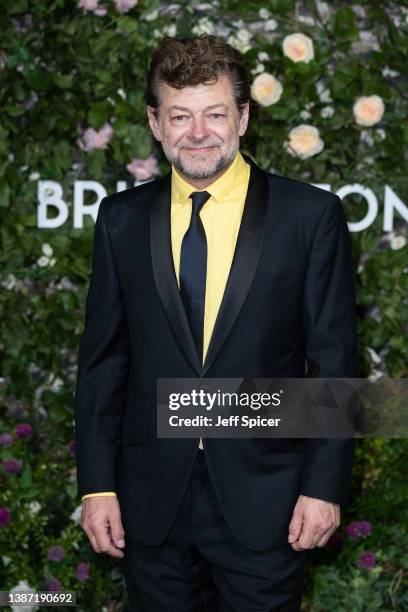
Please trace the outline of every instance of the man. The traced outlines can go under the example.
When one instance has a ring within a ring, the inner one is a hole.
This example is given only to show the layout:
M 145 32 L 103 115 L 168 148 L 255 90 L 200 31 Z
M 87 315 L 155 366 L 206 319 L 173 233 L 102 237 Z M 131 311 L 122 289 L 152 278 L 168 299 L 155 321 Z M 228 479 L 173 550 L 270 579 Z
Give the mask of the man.
M 156 384 L 158 378 L 325 377 L 358 377 L 358 361 L 354 312 L 354 293 L 350 238 L 340 199 L 324 189 L 263 171 L 250 157 L 239 152 L 239 143 L 247 128 L 249 116 L 249 83 L 242 55 L 221 39 L 203 34 L 196 38 L 165 38 L 154 53 L 147 79 L 146 101 L 149 124 L 171 165 L 171 172 L 158 179 L 102 199 L 95 228 L 92 276 L 87 300 L 85 329 L 80 345 L 76 401 L 78 492 L 84 497 L 82 523 L 94 550 L 122 558 L 131 610 L 153 612 L 218 610 L 240 612 L 300 609 L 305 561 L 311 549 L 323 546 L 340 522 L 340 505 L 347 501 L 354 447 L 351 439 L 229 439 L 156 438 Z

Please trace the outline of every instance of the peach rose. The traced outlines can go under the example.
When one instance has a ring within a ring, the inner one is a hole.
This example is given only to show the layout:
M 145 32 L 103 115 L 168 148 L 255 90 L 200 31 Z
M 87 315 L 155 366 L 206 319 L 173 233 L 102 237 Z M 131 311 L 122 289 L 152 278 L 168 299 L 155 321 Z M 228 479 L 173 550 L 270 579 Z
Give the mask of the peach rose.
M 255 78 L 251 86 L 251 97 L 263 106 L 268 106 L 278 102 L 282 94 L 283 88 L 280 82 L 272 75 L 264 71 Z
M 313 42 L 311 38 L 301 33 L 294 33 L 286 36 L 284 39 L 282 45 L 284 55 L 286 56 L 294 62 L 298 62 L 302 61 L 306 63 L 314 59 L 314 51 Z
M 306 159 L 319 153 L 324 149 L 324 143 L 320 137 L 318 128 L 306 124 L 302 124 L 290 130 L 289 137 L 289 141 L 284 142 L 284 147 L 287 152 L 302 159 Z
M 381 97 L 377 95 L 372 95 L 370 96 L 362 96 L 357 99 L 353 107 L 353 112 L 356 123 L 362 126 L 372 126 L 380 121 L 384 113 L 384 103 Z

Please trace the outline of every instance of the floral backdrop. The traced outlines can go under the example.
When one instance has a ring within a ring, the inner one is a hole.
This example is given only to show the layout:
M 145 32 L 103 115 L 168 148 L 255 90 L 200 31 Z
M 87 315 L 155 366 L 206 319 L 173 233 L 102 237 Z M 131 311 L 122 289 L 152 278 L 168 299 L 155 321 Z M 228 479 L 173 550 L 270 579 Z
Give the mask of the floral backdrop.
M 143 99 L 144 81 L 152 50 L 163 35 L 184 36 L 206 32 L 223 36 L 243 53 L 251 73 L 251 120 L 241 148 L 267 170 L 307 182 L 330 185 L 332 191 L 360 182 L 383 203 L 385 185 L 389 185 L 402 202 L 408 202 L 407 154 L 408 126 L 406 119 L 408 89 L 406 80 L 408 11 L 405 1 L 326 2 L 282 0 L 241 2 L 232 0 L 202 3 L 192 0 L 169 3 L 152 0 L 2 0 L 0 8 L 0 175 L 1 254 L 0 281 L 1 338 L 0 343 L 0 590 L 28 588 L 56 591 L 67 589 L 77 591 L 78 611 L 100 610 L 112 612 L 126 609 L 126 596 L 120 562 L 92 551 L 79 524 L 81 510 L 76 489 L 73 401 L 78 343 L 82 329 L 92 250 L 93 222 L 88 216 L 84 228 L 74 228 L 71 215 L 59 229 L 40 229 L 37 224 L 39 181 L 52 180 L 62 184 L 67 205 L 72 209 L 74 182 L 89 179 L 102 183 L 109 194 L 115 191 L 118 180 L 128 187 L 163 174 L 170 168 L 148 127 Z M 404 610 L 408 602 L 403 586 L 407 571 L 407 515 L 406 442 L 401 439 L 359 439 L 350 500 L 341 526 L 324 548 L 313 550 L 303 605 L 304 610 Z M 392 230 L 384 231 L 381 204 L 379 214 L 365 231 L 352 232 L 362 376 L 403 378 L 407 376 L 408 269 L 405 218 L 396 213 Z M 356 192 L 342 199 L 350 224 L 366 214 L 366 201 Z

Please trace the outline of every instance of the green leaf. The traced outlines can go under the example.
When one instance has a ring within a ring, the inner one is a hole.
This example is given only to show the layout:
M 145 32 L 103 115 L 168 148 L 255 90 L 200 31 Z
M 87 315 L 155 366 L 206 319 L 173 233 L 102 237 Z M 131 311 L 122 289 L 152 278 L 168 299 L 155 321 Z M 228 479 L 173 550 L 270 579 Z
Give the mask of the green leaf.
M 28 4 L 27 0 L 5 0 L 4 4 L 6 4 L 5 8 L 7 13 L 10 15 L 26 12 L 28 9 Z
M 26 488 L 30 487 L 32 482 L 32 474 L 30 464 L 25 464 L 25 465 L 22 472 L 20 476 L 19 483 L 21 487 Z
M 73 84 L 74 79 L 74 75 L 70 74 L 65 74 L 67 75 L 57 75 L 54 77 L 54 81 L 57 86 L 61 89 L 69 89 Z
M 125 33 L 132 33 L 138 30 L 139 26 L 138 20 L 135 18 L 128 16 L 121 16 L 117 21 L 117 25 L 119 29 L 120 30 Z
M 337 10 L 337 11 L 332 18 L 332 23 L 334 34 L 339 41 L 346 42 L 351 42 L 359 39 L 359 30 L 356 24 L 356 15 L 350 6 L 343 6 Z
M 108 120 L 110 112 L 110 108 L 107 102 L 96 102 L 91 105 L 88 115 L 88 119 L 90 126 L 97 130 L 101 128 Z
M 26 113 L 26 109 L 21 107 L 7 105 L 5 106 L 4 107 L 4 111 L 11 116 L 15 117 L 24 115 Z
M 25 73 L 26 82 L 28 86 L 33 89 L 39 91 L 49 91 L 53 89 L 53 79 L 52 75 L 48 73 L 43 69 L 38 66 L 30 69 Z

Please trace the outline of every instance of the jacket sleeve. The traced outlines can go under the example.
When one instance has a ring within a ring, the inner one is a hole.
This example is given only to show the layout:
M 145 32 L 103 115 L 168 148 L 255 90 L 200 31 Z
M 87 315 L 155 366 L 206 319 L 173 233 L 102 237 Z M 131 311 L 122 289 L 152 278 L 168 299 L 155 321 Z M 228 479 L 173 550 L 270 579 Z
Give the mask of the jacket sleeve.
M 125 397 L 128 368 L 128 347 L 124 297 L 121 290 L 110 241 L 106 218 L 107 199 L 103 198 L 99 207 L 94 233 L 91 279 L 86 301 L 85 314 L 85 325 L 79 346 L 77 379 L 75 394 L 75 430 L 78 496 L 87 494 L 107 491 L 116 492 L 116 456 L 120 438 L 120 426 Z
M 305 281 L 303 318 L 308 368 L 307 376 L 319 378 L 359 378 L 359 373 L 355 307 L 355 294 L 351 239 L 345 215 L 340 198 L 332 193 L 318 222 L 311 249 Z M 355 438 L 309 438 L 300 494 L 340 504 L 346 503 L 350 486 L 355 447 Z

